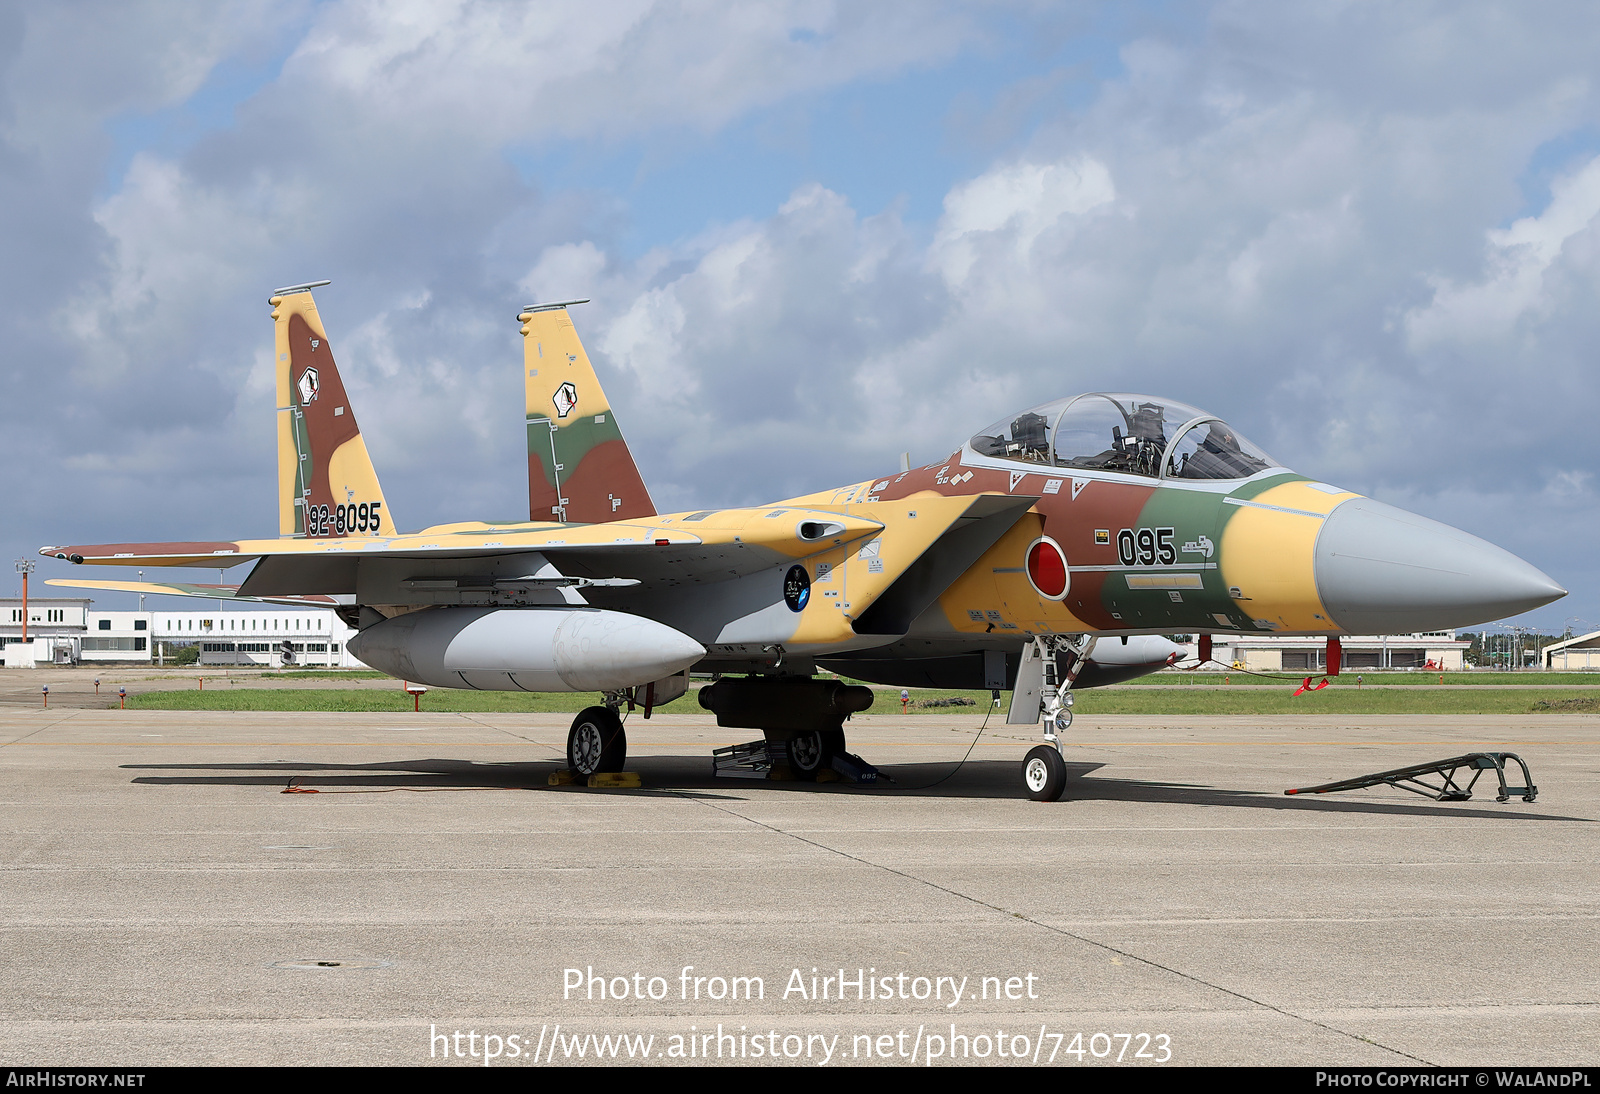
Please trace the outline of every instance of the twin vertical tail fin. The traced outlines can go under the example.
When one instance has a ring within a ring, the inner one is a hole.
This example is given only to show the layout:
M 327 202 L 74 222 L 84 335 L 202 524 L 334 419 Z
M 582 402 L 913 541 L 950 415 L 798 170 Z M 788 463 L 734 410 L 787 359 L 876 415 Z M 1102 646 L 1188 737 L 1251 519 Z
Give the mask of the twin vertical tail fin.
M 656 515 L 656 510 L 566 308 L 583 300 L 527 306 L 519 316 L 523 338 L 530 509 L 530 520 L 570 523 L 601 523 Z
M 274 308 L 277 394 L 280 536 L 320 538 L 365 537 L 394 534 L 396 530 L 341 379 L 310 290 L 330 283 L 325 281 L 278 289 L 268 301 Z
M 269 300 L 275 325 L 279 476 L 279 533 L 284 537 L 337 538 L 394 535 L 396 528 L 333 357 L 311 290 L 330 282 L 322 281 L 278 289 Z M 530 509 L 531 520 L 570 523 L 598 523 L 652 516 L 656 510 L 567 311 L 569 302 L 528 306 L 519 316 L 523 336 Z

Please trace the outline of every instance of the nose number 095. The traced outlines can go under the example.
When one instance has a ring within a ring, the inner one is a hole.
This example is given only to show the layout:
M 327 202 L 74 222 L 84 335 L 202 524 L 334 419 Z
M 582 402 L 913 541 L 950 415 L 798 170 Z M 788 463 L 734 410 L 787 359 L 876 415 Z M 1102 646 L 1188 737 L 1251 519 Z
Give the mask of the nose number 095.
M 1117 541 L 1119 561 L 1123 566 L 1144 565 L 1171 565 L 1176 562 L 1175 529 L 1171 527 L 1141 528 L 1135 529 L 1124 528 L 1119 531 Z

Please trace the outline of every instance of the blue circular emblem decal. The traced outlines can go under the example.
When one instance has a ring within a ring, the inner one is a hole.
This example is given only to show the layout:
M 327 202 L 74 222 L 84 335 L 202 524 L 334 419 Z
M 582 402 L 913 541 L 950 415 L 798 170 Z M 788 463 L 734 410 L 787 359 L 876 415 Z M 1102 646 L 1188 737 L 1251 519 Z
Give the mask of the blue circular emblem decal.
M 785 603 L 793 612 L 801 612 L 809 602 L 810 588 L 810 579 L 806 567 L 797 564 L 791 567 L 785 576 L 783 590 Z

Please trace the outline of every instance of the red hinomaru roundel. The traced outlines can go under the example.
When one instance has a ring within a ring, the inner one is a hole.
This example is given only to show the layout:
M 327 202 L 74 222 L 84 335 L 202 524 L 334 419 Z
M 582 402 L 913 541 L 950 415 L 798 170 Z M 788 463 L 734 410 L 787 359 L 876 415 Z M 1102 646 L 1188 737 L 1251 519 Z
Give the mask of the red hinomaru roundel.
M 1029 546 L 1027 554 L 1026 573 L 1036 591 L 1045 598 L 1058 601 L 1066 597 L 1070 584 L 1068 565 L 1061 548 L 1054 540 L 1048 537 L 1042 537 Z

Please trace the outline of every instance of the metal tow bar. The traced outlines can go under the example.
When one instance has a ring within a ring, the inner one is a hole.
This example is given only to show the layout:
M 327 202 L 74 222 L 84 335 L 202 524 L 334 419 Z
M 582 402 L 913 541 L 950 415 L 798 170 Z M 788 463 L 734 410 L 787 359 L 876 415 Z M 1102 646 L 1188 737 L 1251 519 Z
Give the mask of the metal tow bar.
M 1475 752 L 1451 758 L 1366 775 L 1316 786 L 1285 790 L 1285 795 L 1318 794 L 1350 790 L 1385 784 L 1440 801 L 1470 801 L 1472 788 L 1484 772 L 1493 770 L 1498 780 L 1497 802 L 1507 802 L 1512 795 L 1521 795 L 1523 802 L 1534 802 L 1538 793 L 1527 764 L 1519 755 L 1508 753 Z M 1508 786 L 1504 768 L 1510 760 L 1519 765 L 1523 779 L 1523 786 Z M 1463 769 L 1472 771 L 1471 778 L 1461 785 L 1455 774 Z M 1441 781 L 1437 784 L 1426 782 L 1424 776 L 1437 775 Z

